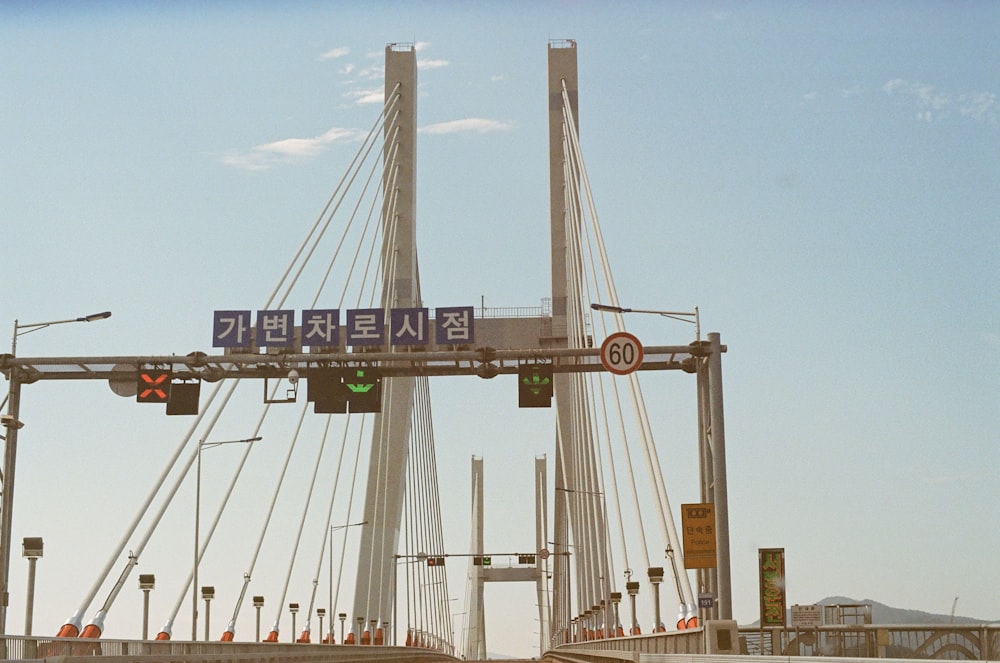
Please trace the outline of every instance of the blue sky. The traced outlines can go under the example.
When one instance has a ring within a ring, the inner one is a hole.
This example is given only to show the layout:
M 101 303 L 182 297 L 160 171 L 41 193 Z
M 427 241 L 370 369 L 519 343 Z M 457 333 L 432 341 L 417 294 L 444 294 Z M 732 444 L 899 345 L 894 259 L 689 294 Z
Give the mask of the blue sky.
M 1000 467 L 1000 205 L 999 6 L 986 2 L 785 3 L 569 2 L 94 3 L 8 2 L 0 9 L 0 216 L 4 233 L 0 323 L 50 321 L 110 308 L 113 318 L 93 325 L 67 325 L 18 339 L 18 355 L 135 355 L 208 351 L 212 310 L 260 305 L 354 154 L 353 137 L 371 127 L 380 106 L 385 43 L 418 43 L 418 236 L 423 294 L 428 305 L 536 306 L 548 293 L 546 43 L 567 37 L 578 41 L 581 142 L 623 304 L 637 308 L 700 309 L 705 331 L 718 331 L 729 348 L 724 365 L 735 616 L 743 623 L 757 618 L 756 549 L 786 548 L 789 603 L 810 603 L 833 593 L 932 612 L 947 612 L 998 620 Z M 13 537 L 44 536 L 47 554 L 39 563 L 35 632 L 55 631 L 82 595 L 184 426 L 89 382 L 25 387 Z M 532 457 L 553 452 L 551 418 L 521 412 L 510 430 L 513 384 L 431 382 L 439 462 L 457 499 L 446 505 L 446 538 L 465 549 L 469 456 L 486 458 L 488 543 L 530 538 L 530 503 L 518 531 L 511 496 L 530 489 Z M 487 628 L 500 639 L 490 650 L 531 653 L 533 592 L 491 587 L 486 609 L 518 613 Z M 657 439 L 673 504 L 697 500 L 695 440 L 667 435 Z M 655 412 L 656 421 L 693 419 L 688 385 L 653 377 L 645 395 L 679 393 Z M 629 328 L 646 342 L 687 343 L 690 330 L 659 319 L 634 317 Z M 167 544 L 139 568 L 165 578 L 153 607 L 173 604 Z M 20 632 L 26 565 L 14 551 L 9 630 Z M 109 636 L 133 637 L 135 618 L 124 608 L 109 620 Z M 174 520 L 176 544 L 188 551 L 190 510 Z

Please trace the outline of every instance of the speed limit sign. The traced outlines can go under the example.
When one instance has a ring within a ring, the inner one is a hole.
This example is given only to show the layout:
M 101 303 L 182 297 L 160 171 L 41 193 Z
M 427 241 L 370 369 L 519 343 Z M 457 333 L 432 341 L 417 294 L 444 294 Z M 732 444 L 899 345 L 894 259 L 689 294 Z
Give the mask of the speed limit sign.
M 601 345 L 600 356 L 603 366 L 609 371 L 619 375 L 623 375 L 633 372 L 641 365 L 643 358 L 643 348 L 641 342 L 632 334 L 625 332 L 617 332 L 608 336 Z

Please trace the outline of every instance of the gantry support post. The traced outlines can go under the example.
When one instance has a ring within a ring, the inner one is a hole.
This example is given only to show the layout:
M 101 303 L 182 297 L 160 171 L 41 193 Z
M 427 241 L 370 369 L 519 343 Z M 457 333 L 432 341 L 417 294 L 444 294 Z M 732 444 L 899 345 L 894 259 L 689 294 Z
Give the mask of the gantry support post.
M 700 448 L 701 500 L 714 504 L 716 536 L 717 567 L 709 569 L 698 569 L 699 590 L 713 594 L 716 598 L 715 605 L 712 609 L 702 610 L 702 618 L 707 619 L 732 619 L 732 601 L 730 552 L 724 416 L 721 361 L 725 347 L 721 344 L 719 332 L 708 333 L 708 340 L 692 344 L 695 353 L 703 357 L 697 364 L 697 390 Z

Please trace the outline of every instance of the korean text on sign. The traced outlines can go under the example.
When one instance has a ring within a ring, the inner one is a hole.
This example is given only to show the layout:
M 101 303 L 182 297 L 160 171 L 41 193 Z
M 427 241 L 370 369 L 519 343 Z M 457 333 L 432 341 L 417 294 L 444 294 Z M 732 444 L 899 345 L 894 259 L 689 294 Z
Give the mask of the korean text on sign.
M 340 309 L 309 309 L 301 311 L 300 337 L 296 336 L 293 310 L 257 310 L 256 324 L 252 324 L 252 312 L 248 310 L 223 310 L 214 312 L 212 347 L 234 348 L 267 347 L 277 348 L 310 347 L 339 347 L 342 338 L 346 346 L 406 346 L 429 345 L 431 337 L 431 319 L 427 308 L 390 308 L 386 316 L 386 309 L 348 309 L 342 325 Z M 474 343 L 474 307 L 435 308 L 434 339 L 438 346 Z

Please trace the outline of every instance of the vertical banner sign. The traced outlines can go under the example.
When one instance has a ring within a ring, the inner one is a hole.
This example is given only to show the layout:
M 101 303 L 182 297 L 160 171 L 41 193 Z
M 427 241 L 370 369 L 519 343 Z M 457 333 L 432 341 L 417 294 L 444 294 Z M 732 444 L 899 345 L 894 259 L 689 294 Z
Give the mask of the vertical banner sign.
M 708 568 L 717 568 L 716 532 L 713 503 L 681 504 L 683 539 L 683 549 L 684 565 L 685 569 Z
M 760 605 L 760 622 L 762 627 L 784 627 L 786 622 L 785 570 L 784 565 L 784 548 L 761 548 L 759 553 Z

